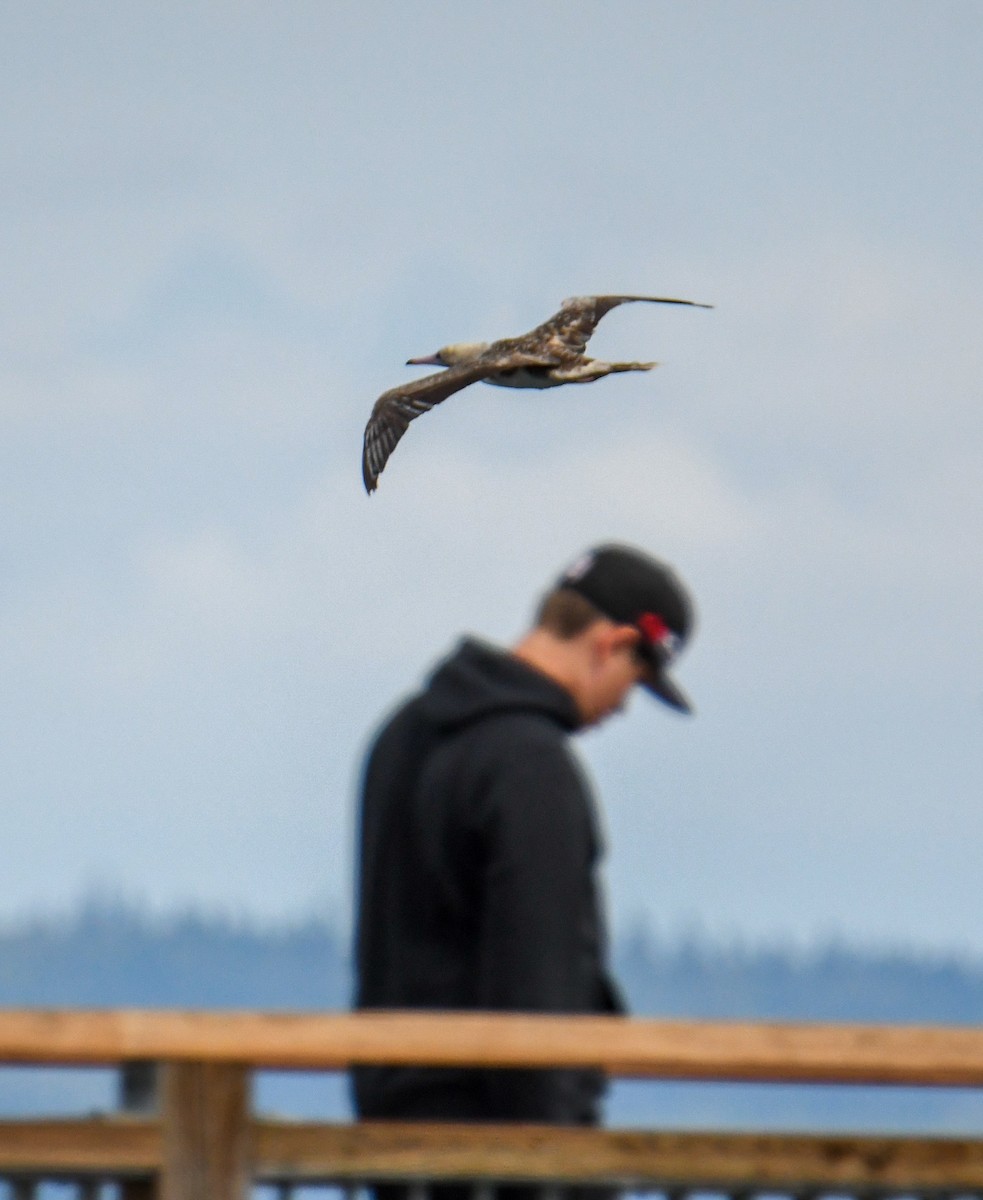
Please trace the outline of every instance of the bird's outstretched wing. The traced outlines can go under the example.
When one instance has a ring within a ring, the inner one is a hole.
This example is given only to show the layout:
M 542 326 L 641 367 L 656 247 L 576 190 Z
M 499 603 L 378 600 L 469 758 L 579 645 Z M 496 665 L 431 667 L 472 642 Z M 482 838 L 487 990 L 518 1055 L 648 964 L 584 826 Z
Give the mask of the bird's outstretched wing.
M 710 308 L 714 306 L 688 300 L 660 297 L 625 295 L 602 295 L 596 296 L 573 297 L 564 301 L 559 311 L 529 333 L 516 340 L 520 345 L 527 342 L 547 347 L 562 357 L 582 355 L 599 321 L 612 309 L 624 303 L 635 302 L 648 302 Z
M 376 489 L 379 476 L 398 442 L 405 432 L 410 422 L 461 389 L 494 373 L 496 366 L 494 358 L 486 363 L 482 357 L 472 362 L 464 363 L 393 388 L 382 394 L 375 403 L 364 433 L 362 465 L 363 481 L 368 494 Z

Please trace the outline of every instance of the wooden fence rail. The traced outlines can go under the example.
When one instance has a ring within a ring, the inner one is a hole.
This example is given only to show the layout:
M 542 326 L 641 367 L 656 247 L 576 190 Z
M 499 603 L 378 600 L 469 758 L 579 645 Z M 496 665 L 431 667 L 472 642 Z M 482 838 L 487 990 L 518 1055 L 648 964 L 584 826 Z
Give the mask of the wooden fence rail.
M 600 1068 L 612 1076 L 675 1079 L 983 1087 L 983 1029 L 933 1027 L 633 1020 L 628 1018 L 404 1013 L 298 1015 L 235 1012 L 59 1011 L 0 1011 L 0 1062 L 37 1065 L 162 1063 L 157 1112 L 83 1119 L 0 1121 L 0 1178 L 122 1179 L 125 1196 L 172 1200 L 243 1200 L 251 1180 L 356 1184 L 374 1180 L 482 1180 L 616 1183 L 677 1193 L 705 1187 L 735 1195 L 778 1190 L 811 1197 L 821 1192 L 983 1194 L 983 1139 L 631 1132 L 522 1126 L 379 1124 L 344 1125 L 266 1120 L 253 1116 L 250 1095 L 252 1069 L 340 1070 L 355 1064 L 508 1067 L 583 1066 Z

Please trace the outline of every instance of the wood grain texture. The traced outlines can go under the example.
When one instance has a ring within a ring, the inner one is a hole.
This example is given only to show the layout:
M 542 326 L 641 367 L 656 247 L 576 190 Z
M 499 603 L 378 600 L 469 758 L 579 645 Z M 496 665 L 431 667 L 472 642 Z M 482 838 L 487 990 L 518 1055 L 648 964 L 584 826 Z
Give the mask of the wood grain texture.
M 87 1172 L 138 1175 L 156 1171 L 162 1160 L 162 1139 L 160 1123 L 152 1118 L 100 1118 L 27 1120 L 0 1120 L 0 1171 L 32 1173 L 44 1170 L 55 1173 Z
M 446 1179 L 483 1178 L 536 1181 L 652 1183 L 671 1188 L 764 1188 L 865 1190 L 879 1188 L 918 1189 L 983 1188 L 983 1143 L 967 1140 L 752 1134 L 668 1133 L 551 1128 L 540 1126 L 444 1126 L 385 1123 L 337 1126 L 258 1122 L 255 1129 L 257 1177 L 349 1180 L 415 1178 Z
M 391 1123 L 339 1125 L 263 1120 L 249 1121 L 245 1140 L 228 1127 L 230 1118 L 241 1112 L 238 1087 L 229 1078 L 203 1085 L 187 1076 L 170 1090 L 171 1101 L 189 1105 L 182 1118 L 185 1125 L 201 1120 L 210 1128 L 190 1132 L 191 1147 L 165 1149 L 161 1121 L 129 1118 L 0 1122 L 0 1173 L 143 1178 L 161 1172 L 162 1193 L 147 1179 L 147 1194 L 223 1199 L 248 1175 L 260 1180 L 322 1180 L 499 1178 L 507 1180 L 648 1183 L 670 1188 L 719 1188 L 733 1193 L 744 1190 L 942 1191 L 983 1189 L 983 1140 L 831 1135 L 668 1133 L 517 1126 L 426 1125 Z M 218 1108 L 203 1118 L 200 1105 L 217 1101 Z M 181 1179 L 173 1173 L 175 1156 L 185 1162 Z M 188 1170 L 188 1155 L 199 1158 L 198 1165 Z M 202 1154 L 214 1167 L 201 1167 Z
M 983 1030 L 977 1028 L 637 1020 L 617 1017 L 458 1013 L 269 1014 L 242 1012 L 8 1010 L 0 1013 L 0 1062 L 109 1064 L 133 1059 L 190 1060 L 261 1067 L 335 1070 L 357 1063 L 493 1067 L 584 1066 L 600 1068 L 612 1076 L 680 1079 L 983 1086 Z
M 193 1062 L 171 1062 L 164 1067 L 160 1099 L 163 1134 L 163 1156 L 159 1188 L 160 1200 L 242 1200 L 246 1197 L 252 1170 L 252 1124 L 249 1099 L 249 1072 L 240 1065 Z

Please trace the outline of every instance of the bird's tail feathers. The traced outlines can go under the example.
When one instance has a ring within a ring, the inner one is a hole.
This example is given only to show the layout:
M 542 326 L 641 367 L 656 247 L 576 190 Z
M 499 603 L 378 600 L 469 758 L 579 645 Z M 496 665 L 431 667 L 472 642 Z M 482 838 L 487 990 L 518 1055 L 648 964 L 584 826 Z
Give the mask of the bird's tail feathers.
M 554 384 L 590 383 L 611 374 L 632 371 L 646 371 L 660 365 L 656 362 L 635 362 L 611 363 L 594 359 L 582 359 L 570 366 L 553 368 L 550 372 L 550 378 Z
M 612 373 L 630 371 L 647 371 L 657 367 L 661 364 L 656 361 L 651 362 L 640 362 L 612 363 L 608 364 L 609 368 Z

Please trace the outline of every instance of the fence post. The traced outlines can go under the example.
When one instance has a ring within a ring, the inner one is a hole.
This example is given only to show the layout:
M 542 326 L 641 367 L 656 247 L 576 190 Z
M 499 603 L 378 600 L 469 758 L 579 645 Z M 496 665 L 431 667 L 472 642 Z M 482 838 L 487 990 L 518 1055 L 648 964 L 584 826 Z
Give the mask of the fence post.
M 246 1067 L 234 1064 L 181 1061 L 167 1063 L 163 1068 L 161 1095 L 161 1113 L 163 1128 L 163 1164 L 158 1195 L 161 1200 L 246 1200 L 249 1189 L 252 1157 L 251 1136 L 250 1074 Z

